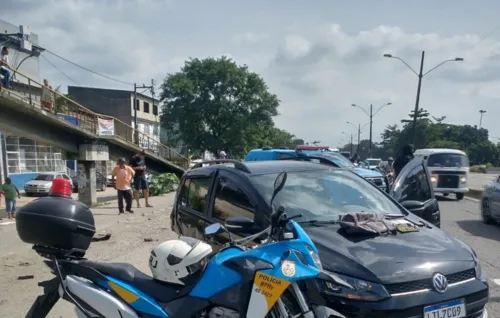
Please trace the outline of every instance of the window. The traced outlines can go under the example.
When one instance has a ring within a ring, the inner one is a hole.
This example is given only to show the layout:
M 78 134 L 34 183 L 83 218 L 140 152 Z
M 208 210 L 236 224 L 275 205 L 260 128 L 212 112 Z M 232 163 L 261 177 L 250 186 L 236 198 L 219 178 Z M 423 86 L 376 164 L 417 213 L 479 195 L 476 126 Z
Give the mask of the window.
M 278 153 L 277 155 L 277 159 L 292 158 L 293 158 L 298 156 L 282 153 Z
M 147 102 L 143 102 L 143 108 L 145 113 L 149 113 L 150 111 L 149 106 L 151 105 Z
M 208 191 L 210 184 L 211 178 L 196 178 L 194 179 L 186 179 L 183 185 L 180 203 L 185 207 L 196 211 L 202 213 L 206 210 L 207 204 L 207 197 Z
M 157 105 L 153 105 L 153 115 L 158 115 L 159 114 L 158 111 L 158 106 Z
M 48 174 L 42 174 L 38 175 L 35 179 L 34 177 L 34 180 L 41 181 L 52 181 L 54 179 L 54 175 Z
M 242 190 L 238 188 L 237 184 L 224 178 L 220 178 L 217 185 L 215 197 L 215 201 L 213 213 L 213 216 L 218 219 L 223 220 L 233 216 L 243 216 L 253 220 L 255 210 L 248 198 Z
M 456 168 L 465 167 L 469 167 L 469 161 L 467 156 L 461 154 L 449 153 L 439 153 L 437 154 L 433 154 L 429 156 L 427 163 L 428 167 L 458 167 Z
M 140 102 L 137 98 L 136 100 L 136 104 L 135 102 L 136 106 L 136 110 L 139 111 L 140 111 Z
M 62 176 L 64 178 L 62 179 L 71 180 L 69 176 L 63 174 Z M 99 173 L 96 173 L 96 176 L 99 177 Z
M 428 179 L 423 166 L 419 165 L 409 173 L 401 187 L 401 201 L 414 200 L 422 202 L 429 200 L 432 196 L 430 187 Z

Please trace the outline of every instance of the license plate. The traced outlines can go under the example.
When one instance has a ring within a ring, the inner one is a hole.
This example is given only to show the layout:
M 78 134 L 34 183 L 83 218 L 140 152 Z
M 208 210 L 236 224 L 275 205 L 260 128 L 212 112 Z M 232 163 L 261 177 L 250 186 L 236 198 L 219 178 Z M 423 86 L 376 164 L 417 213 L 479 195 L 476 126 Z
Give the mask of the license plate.
M 453 301 L 452 301 L 431 306 L 425 307 L 424 310 L 424 318 L 455 318 L 466 317 L 466 310 L 465 303 L 463 299 L 458 299 Z

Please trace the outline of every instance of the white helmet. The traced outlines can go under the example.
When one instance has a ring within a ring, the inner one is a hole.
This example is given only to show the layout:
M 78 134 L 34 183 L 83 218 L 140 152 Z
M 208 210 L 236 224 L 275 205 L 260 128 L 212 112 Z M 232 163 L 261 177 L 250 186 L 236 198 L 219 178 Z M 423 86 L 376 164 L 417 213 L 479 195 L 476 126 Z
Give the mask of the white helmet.
M 153 277 L 158 280 L 169 283 L 184 285 L 192 279 L 197 280 L 201 274 L 208 260 L 208 256 L 212 253 L 212 247 L 208 244 L 194 238 L 181 236 L 179 239 L 166 241 L 158 245 L 151 251 L 150 256 L 149 264 Z

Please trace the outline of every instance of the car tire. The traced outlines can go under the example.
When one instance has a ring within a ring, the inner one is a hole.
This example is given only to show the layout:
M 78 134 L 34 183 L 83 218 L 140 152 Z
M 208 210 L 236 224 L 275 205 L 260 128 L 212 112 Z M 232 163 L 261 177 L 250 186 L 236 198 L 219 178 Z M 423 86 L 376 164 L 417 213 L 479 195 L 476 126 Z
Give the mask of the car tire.
M 481 216 L 485 224 L 494 224 L 495 222 L 491 215 L 490 204 L 488 199 L 484 197 L 481 203 Z
M 102 183 L 101 189 L 99 190 L 104 191 L 108 190 L 107 189 L 107 184 L 106 183 Z
M 450 194 L 448 193 L 443 193 L 443 196 L 446 197 Z
M 456 197 L 458 201 L 459 199 L 459 201 L 463 199 L 464 197 L 464 193 L 456 193 Z
M 28 197 L 32 197 L 34 195 L 32 193 L 26 192 L 25 191 L 25 195 Z

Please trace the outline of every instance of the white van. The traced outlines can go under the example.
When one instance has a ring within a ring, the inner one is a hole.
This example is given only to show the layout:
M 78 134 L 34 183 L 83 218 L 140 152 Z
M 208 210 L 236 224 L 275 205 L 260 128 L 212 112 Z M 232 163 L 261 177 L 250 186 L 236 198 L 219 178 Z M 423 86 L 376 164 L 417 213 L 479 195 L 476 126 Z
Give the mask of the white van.
M 434 192 L 441 193 L 445 196 L 453 192 L 460 201 L 469 190 L 467 182 L 470 168 L 468 156 L 465 152 L 456 149 L 436 148 L 432 148 L 428 149 L 420 149 L 415 151 L 414 155 L 423 158 L 431 176 L 431 183 L 433 184 Z

